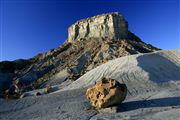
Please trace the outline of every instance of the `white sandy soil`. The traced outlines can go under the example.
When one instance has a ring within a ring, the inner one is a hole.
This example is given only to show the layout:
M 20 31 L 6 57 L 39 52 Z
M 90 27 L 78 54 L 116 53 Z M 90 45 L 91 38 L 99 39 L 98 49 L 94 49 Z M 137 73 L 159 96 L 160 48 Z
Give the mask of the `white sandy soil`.
M 175 50 L 173 51 L 161 51 L 152 53 L 144 54 L 133 55 L 116 59 L 108 62 L 88 72 L 80 78 L 72 83 L 66 84 L 59 90 L 53 93 L 39 96 L 31 96 L 16 100 L 8 100 L 0 99 L 0 119 L 3 120 L 66 120 L 64 119 L 71 120 L 117 120 L 121 119 L 132 120 L 180 120 L 180 50 Z M 118 107 L 118 113 L 101 113 L 93 109 L 85 97 L 85 92 L 88 86 L 94 85 L 95 81 L 100 80 L 103 76 L 115 79 L 121 83 L 125 83 L 128 88 L 128 94 L 125 101 L 120 105 Z

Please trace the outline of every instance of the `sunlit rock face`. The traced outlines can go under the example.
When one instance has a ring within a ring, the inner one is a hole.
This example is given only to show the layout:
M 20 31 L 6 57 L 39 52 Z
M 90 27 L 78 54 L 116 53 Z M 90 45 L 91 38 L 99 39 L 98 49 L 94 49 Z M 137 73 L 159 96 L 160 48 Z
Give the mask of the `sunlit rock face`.
M 78 21 L 76 23 L 69 27 L 68 32 L 68 41 L 70 42 L 74 42 L 79 39 L 84 38 L 88 38 L 95 37 L 93 38 L 100 37 L 106 37 L 114 39 L 120 39 L 127 38 L 128 30 L 128 25 L 127 21 L 123 18 L 123 16 L 116 12 L 112 13 L 111 13 L 99 15 L 89 18 Z
M 125 84 L 121 84 L 117 81 L 113 79 L 102 78 L 101 80 L 96 82 L 95 86 L 88 88 L 86 92 L 86 96 L 87 98 L 90 102 L 92 106 L 97 108 L 98 109 L 105 108 L 116 105 L 120 104 L 125 98 L 127 94 L 127 88 Z

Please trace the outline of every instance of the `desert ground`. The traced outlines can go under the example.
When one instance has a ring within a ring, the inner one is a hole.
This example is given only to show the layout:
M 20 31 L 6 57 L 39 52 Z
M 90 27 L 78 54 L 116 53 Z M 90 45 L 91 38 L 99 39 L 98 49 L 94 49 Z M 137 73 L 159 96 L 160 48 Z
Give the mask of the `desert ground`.
M 149 119 L 158 120 L 179 120 L 180 116 L 180 50 L 173 50 L 169 51 L 157 51 L 157 52 L 133 55 L 123 57 L 112 60 L 95 68 L 91 70 L 81 77 L 75 81 L 71 82 L 65 81 L 60 84 L 52 87 L 55 89 L 52 93 L 36 96 L 32 95 L 38 90 L 34 91 L 26 92 L 27 96 L 21 99 L 13 100 L 0 99 L 0 119 L 3 120 L 66 120 L 110 120 L 108 119 L 115 120 L 121 119 L 132 120 L 151 120 Z M 114 113 L 100 112 L 91 106 L 85 95 L 87 88 L 91 86 L 102 77 L 112 78 L 118 81 L 127 85 L 128 91 L 127 96 L 125 100 L 122 104 L 118 105 L 118 111 Z M 62 78 L 67 74 L 60 73 L 57 77 Z M 38 91 L 43 91 L 41 89 Z

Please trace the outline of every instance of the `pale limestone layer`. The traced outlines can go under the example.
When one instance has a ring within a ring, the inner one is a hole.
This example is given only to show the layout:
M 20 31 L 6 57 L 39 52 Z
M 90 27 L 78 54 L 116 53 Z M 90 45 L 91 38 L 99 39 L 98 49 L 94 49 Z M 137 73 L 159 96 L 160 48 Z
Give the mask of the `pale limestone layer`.
M 77 40 L 82 38 L 101 37 L 106 37 L 110 38 L 117 39 L 127 38 L 128 28 L 128 24 L 126 20 L 120 14 L 116 12 L 112 13 L 99 15 L 89 18 L 78 21 L 76 23 L 69 27 L 68 32 L 68 40 L 69 42 L 73 42 Z

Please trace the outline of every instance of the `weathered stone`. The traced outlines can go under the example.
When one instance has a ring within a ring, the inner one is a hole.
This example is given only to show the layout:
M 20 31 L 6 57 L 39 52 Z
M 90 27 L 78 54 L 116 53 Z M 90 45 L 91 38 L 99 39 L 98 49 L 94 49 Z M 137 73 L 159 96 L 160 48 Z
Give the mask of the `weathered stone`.
M 13 81 L 13 83 L 16 87 L 18 89 L 22 88 L 23 85 L 20 80 L 16 79 L 18 80 Z
M 40 92 L 36 92 L 35 95 L 36 96 L 40 96 L 42 94 Z
M 105 37 L 112 38 L 116 39 L 127 38 L 128 32 L 128 25 L 126 21 L 123 17 L 123 16 L 118 13 L 119 12 L 116 12 L 112 13 L 99 15 L 89 18 L 78 21 L 76 23 L 69 27 L 68 32 L 68 41 L 71 42 L 77 41 L 81 39 L 81 38 L 85 38 L 98 37 L 96 38 Z
M 96 82 L 95 86 L 91 87 L 92 88 L 87 89 L 86 94 L 87 99 L 89 100 L 92 105 L 93 106 L 99 109 L 101 108 L 105 108 L 116 105 L 120 104 L 125 98 L 127 93 L 127 88 L 125 84 L 121 84 L 115 80 L 114 79 L 110 79 L 102 78 L 101 80 Z
M 45 93 L 49 93 L 53 91 L 51 86 L 49 85 L 47 85 L 45 89 Z

